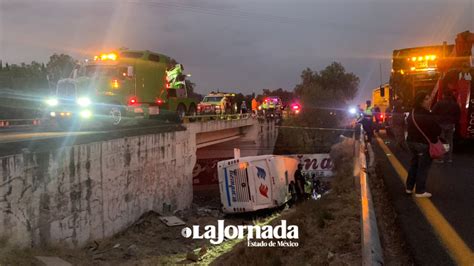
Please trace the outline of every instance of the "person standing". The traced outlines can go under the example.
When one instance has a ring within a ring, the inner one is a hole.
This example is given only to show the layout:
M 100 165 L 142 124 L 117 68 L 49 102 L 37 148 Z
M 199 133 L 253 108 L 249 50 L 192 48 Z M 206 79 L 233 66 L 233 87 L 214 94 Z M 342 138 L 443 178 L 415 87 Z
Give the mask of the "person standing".
M 444 159 L 448 162 L 452 162 L 453 144 L 453 138 L 456 126 L 459 120 L 461 111 L 459 106 L 455 99 L 453 94 L 451 90 L 446 90 L 443 94 L 443 99 L 436 103 L 433 109 L 433 114 L 437 116 L 438 122 L 442 130 L 441 137 L 445 139 L 449 145 L 449 150 L 446 154 Z M 443 163 L 444 160 L 437 161 Z
M 397 147 L 405 151 L 409 150 L 408 149 L 405 139 L 405 134 L 406 126 L 405 115 L 403 109 L 403 105 L 401 99 L 397 96 L 396 95 L 393 104 L 391 122 L 391 128 L 396 144 Z
M 371 143 L 373 135 L 373 113 L 371 105 L 371 101 L 367 100 L 369 101 L 366 101 L 366 108 L 364 112 L 363 111 L 363 116 L 361 120 L 360 121 L 367 136 L 367 140 L 370 144 Z
M 242 101 L 241 106 L 241 113 L 243 114 L 247 113 L 247 105 L 245 101 Z
M 257 115 L 258 107 L 258 103 L 256 99 L 254 98 L 252 98 L 251 106 L 253 114 L 256 115 Z
M 426 183 L 429 169 L 431 165 L 432 161 L 429 151 L 429 143 L 424 134 L 428 138 L 431 143 L 436 143 L 442 129 L 437 124 L 436 118 L 430 111 L 431 98 L 429 94 L 425 92 L 420 92 L 415 98 L 414 107 L 407 119 L 407 130 L 408 134 L 407 139 L 407 143 L 412 156 L 411 159 L 406 182 L 406 194 L 412 194 L 416 185 L 415 194 L 416 197 L 430 197 L 433 195 L 426 191 Z
M 297 196 L 297 201 L 300 201 L 304 199 L 304 193 L 305 179 L 302 173 L 302 164 L 299 164 L 296 171 L 294 175 L 296 192 Z

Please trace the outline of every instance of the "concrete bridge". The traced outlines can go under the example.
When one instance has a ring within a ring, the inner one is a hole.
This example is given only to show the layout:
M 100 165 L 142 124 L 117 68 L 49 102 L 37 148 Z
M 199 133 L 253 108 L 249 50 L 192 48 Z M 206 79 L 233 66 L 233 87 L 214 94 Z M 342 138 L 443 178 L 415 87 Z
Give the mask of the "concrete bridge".
M 151 210 L 162 213 L 189 208 L 192 202 L 193 192 L 192 178 L 194 165 L 199 157 L 199 151 L 216 144 L 232 141 L 232 146 L 238 147 L 242 142 L 247 145 L 243 156 L 260 154 L 264 146 L 269 153 L 276 142 L 277 132 L 274 122 L 247 119 L 209 121 L 170 126 L 157 125 L 123 130 L 47 134 L 37 133 L 16 133 L 0 134 L 1 157 L 0 180 L 0 237 L 6 238 L 10 243 L 26 246 L 36 246 L 46 244 L 63 244 L 71 246 L 80 246 L 90 241 L 112 236 L 133 223 L 144 213 Z

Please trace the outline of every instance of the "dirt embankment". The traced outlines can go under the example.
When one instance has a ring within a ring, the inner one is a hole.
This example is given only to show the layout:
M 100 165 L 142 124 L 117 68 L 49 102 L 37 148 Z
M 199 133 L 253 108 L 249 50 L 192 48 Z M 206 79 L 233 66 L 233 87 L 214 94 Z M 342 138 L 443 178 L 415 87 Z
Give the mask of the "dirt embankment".
M 248 247 L 246 242 L 240 243 L 231 251 L 216 259 L 212 264 L 219 265 L 329 265 L 361 265 L 360 203 L 359 195 L 355 188 L 352 169 L 353 161 L 353 145 L 349 140 L 342 144 L 338 144 L 331 152 L 332 158 L 334 159 L 337 171 L 332 184 L 333 189 L 320 200 L 308 200 L 298 205 L 293 209 L 283 214 L 271 223 L 278 225 L 280 220 L 287 220 L 287 223 L 297 225 L 299 229 L 298 247 L 264 247 L 260 248 Z

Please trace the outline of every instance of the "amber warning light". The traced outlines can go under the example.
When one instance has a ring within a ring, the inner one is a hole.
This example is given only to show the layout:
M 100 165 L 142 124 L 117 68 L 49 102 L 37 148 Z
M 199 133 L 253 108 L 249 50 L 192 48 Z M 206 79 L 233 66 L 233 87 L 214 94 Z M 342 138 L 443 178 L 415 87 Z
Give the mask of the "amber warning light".
M 106 54 L 102 54 L 99 56 L 94 56 L 94 60 L 97 61 L 103 61 L 110 60 L 114 61 L 117 60 L 117 54 L 113 53 L 110 53 Z

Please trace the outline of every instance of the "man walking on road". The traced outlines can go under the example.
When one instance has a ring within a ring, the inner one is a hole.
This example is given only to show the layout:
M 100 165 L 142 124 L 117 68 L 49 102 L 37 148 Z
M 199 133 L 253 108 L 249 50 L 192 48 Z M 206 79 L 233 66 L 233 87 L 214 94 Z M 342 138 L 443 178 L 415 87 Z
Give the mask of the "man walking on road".
M 451 90 L 448 90 L 443 93 L 443 99 L 436 103 L 433 108 L 432 112 L 437 118 L 442 131 L 441 137 L 445 139 L 450 146 L 449 150 L 446 154 L 444 159 L 448 162 L 452 162 L 453 141 L 453 137 L 456 125 L 459 120 L 460 116 L 460 108 L 455 99 L 453 94 Z M 438 160 L 437 162 L 443 163 L 445 160 Z

